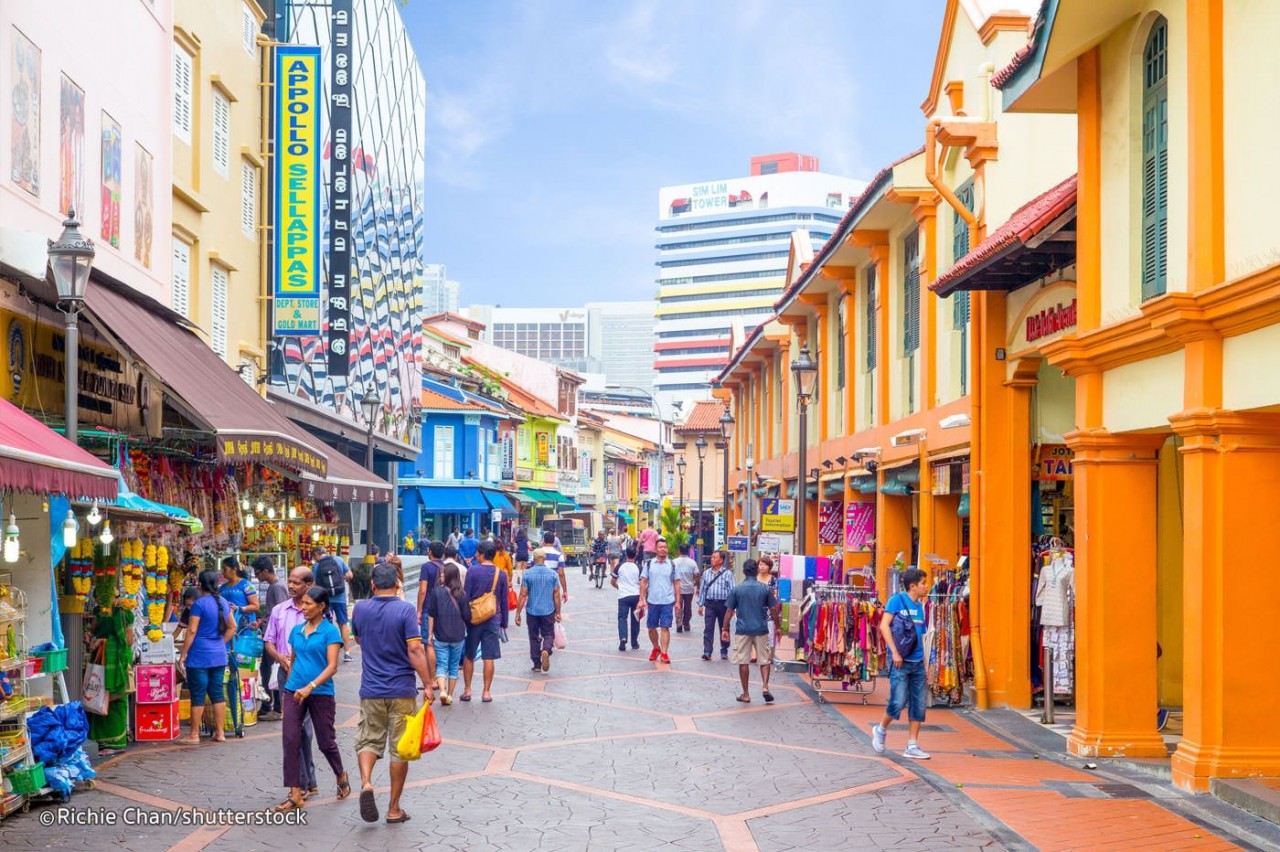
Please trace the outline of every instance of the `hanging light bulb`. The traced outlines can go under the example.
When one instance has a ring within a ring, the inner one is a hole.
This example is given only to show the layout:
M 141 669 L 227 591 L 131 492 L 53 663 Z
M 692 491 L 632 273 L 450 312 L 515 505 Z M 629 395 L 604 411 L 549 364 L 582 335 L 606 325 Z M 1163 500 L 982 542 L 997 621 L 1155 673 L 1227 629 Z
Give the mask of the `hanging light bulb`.
M 91 509 L 86 518 L 91 527 L 95 526 L 102 521 L 102 516 L 99 510 L 96 500 L 92 505 Z
M 288 508 L 288 519 L 292 520 L 296 519 L 297 515 L 297 510 L 295 505 L 290 504 Z
M 244 525 L 246 529 L 251 529 L 255 527 L 256 523 L 255 515 L 251 513 L 245 515 L 244 521 Z
M 258 500 L 255 507 L 256 514 L 262 514 L 264 510 L 264 504 L 262 500 Z
M 269 520 L 274 520 L 276 516 L 276 511 L 274 506 L 267 507 L 267 516 Z
M 248 513 L 250 509 L 250 502 L 247 496 L 242 498 L 240 505 L 243 512 Z
M 100 536 L 100 540 L 103 545 L 109 545 L 115 540 L 111 530 L 109 519 L 105 520 L 102 532 Z
M 63 539 L 64 546 L 68 548 L 74 547 L 77 543 L 78 524 L 72 510 L 68 510 L 67 516 L 62 525 Z
M 15 515 L 11 513 L 4 531 L 3 552 L 3 560 L 7 563 L 14 563 L 18 561 L 20 551 L 19 532 Z

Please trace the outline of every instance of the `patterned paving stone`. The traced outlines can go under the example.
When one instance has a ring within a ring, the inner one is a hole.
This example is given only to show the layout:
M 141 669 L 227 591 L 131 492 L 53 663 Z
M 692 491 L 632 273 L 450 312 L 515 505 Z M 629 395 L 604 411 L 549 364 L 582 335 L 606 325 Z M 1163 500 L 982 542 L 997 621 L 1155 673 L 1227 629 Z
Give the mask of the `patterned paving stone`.
M 491 704 L 481 704 L 477 698 L 469 704 L 456 703 L 453 707 L 440 709 L 437 718 L 445 741 L 453 737 L 472 743 L 493 744 L 509 748 L 557 741 L 674 729 L 674 722 L 652 714 L 636 713 L 622 707 L 605 707 L 561 700 L 538 694 L 523 695 L 517 698 L 497 699 Z
M 697 729 L 704 732 L 791 745 L 830 750 L 852 754 L 871 755 L 871 750 L 848 733 L 847 729 L 831 718 L 818 707 L 805 703 L 764 712 L 701 717 L 694 720 Z
M 937 792 L 923 782 L 912 782 L 751 820 L 748 824 L 761 852 L 784 852 L 819 849 L 893 848 L 914 849 L 997 849 L 1001 846 L 970 817 L 940 802 Z
M 144 821 L 160 811 L 156 808 L 142 805 L 100 790 L 76 794 L 72 802 L 65 805 L 34 805 L 28 815 L 15 814 L 0 824 L 0 850 L 53 849 L 89 852 L 118 849 L 133 852 L 162 852 L 191 832 L 189 827 L 124 825 L 126 809 L 130 809 Z M 116 826 L 101 825 L 85 826 L 58 823 L 45 828 L 38 821 L 43 813 L 58 814 L 59 808 L 73 808 L 81 812 L 91 802 L 96 813 L 111 812 L 117 815 L 119 822 Z
M 605 741 L 550 748 L 520 754 L 515 763 L 516 770 L 545 777 L 579 783 L 727 815 L 897 777 L 895 772 L 879 762 L 810 754 L 800 755 L 788 749 L 702 737 L 695 734 L 682 734 L 614 742 Z M 743 778 L 760 779 L 750 785 L 750 794 L 744 793 Z
M 621 706 L 636 707 L 683 715 L 729 710 L 742 707 L 734 700 L 741 688 L 730 681 L 713 681 L 664 669 L 656 674 L 634 678 L 611 678 L 557 683 L 551 680 L 546 686 L 546 692 L 581 697 Z M 788 703 L 798 703 L 801 699 L 793 693 L 777 694 L 778 706 Z

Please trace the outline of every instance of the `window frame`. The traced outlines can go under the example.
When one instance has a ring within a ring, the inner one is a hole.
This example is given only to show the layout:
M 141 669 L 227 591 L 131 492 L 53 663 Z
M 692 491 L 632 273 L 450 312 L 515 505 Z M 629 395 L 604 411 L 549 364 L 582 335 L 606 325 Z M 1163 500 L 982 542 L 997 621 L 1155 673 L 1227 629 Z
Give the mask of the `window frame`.
M 229 178 L 230 146 L 231 100 L 222 92 L 214 89 L 212 95 L 212 163 L 215 172 L 225 178 Z M 220 111 L 223 117 L 220 122 Z
M 195 57 L 183 46 L 175 43 L 172 73 L 173 99 L 172 130 L 174 136 L 189 146 L 192 142 L 194 91 Z

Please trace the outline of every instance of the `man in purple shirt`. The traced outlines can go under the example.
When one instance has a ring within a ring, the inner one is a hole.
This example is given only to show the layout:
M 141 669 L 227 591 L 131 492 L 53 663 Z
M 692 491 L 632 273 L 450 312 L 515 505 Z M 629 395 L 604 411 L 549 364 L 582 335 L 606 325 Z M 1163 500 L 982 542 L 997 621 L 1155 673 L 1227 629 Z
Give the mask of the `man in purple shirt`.
M 496 613 L 487 621 L 469 624 L 463 655 L 463 668 L 464 690 L 461 701 L 471 701 L 471 683 L 474 672 L 476 651 L 480 649 L 483 662 L 483 702 L 492 702 L 491 687 L 494 675 L 494 661 L 501 657 L 499 627 L 504 632 L 508 625 L 508 588 L 506 574 L 492 563 L 497 548 L 492 540 L 487 540 L 480 543 L 477 550 L 478 563 L 467 572 L 463 588 L 468 599 L 471 603 L 486 594 L 492 593 L 495 597 Z
M 313 575 L 310 567 L 300 566 L 290 572 L 287 583 L 290 597 L 272 608 L 264 635 L 264 652 L 277 662 L 277 682 L 282 687 L 290 672 L 289 662 L 292 652 L 288 639 L 295 626 L 306 621 L 299 604 L 313 583 Z M 312 750 L 313 731 L 309 714 L 305 719 L 302 732 L 300 765 L 304 800 L 319 792 Z M 260 715 L 261 720 L 278 720 L 283 717 L 278 713 Z

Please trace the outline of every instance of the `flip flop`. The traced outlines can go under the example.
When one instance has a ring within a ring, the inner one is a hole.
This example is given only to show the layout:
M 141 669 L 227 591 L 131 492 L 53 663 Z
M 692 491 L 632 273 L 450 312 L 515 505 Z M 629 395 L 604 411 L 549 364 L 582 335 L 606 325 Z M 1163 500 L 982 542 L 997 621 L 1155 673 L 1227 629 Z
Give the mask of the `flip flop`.
M 766 703 L 773 703 L 774 697 L 772 693 L 767 690 L 763 692 L 763 697 Z
M 375 795 L 375 791 L 371 788 L 363 788 L 360 793 L 359 800 L 360 815 L 365 822 L 375 822 L 379 819 L 379 814 Z
M 482 703 L 491 703 L 493 700 L 492 696 L 483 696 L 481 700 L 482 700 Z
M 394 824 L 403 823 L 409 821 L 411 817 L 407 812 L 402 812 L 401 816 L 392 818 L 389 815 L 385 821 L 388 824 Z
M 470 693 L 464 693 L 459 700 L 465 702 L 469 702 L 473 699 Z
M 735 699 L 739 702 L 744 703 L 750 703 L 751 701 L 750 697 L 746 695 L 740 695 Z

